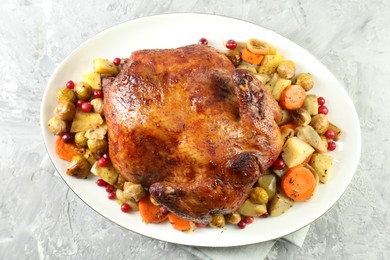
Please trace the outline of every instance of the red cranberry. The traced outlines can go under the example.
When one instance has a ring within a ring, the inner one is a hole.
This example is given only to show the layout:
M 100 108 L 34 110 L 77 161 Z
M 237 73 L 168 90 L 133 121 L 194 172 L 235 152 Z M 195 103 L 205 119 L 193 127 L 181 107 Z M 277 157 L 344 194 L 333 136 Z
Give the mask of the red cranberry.
M 252 216 L 246 216 L 244 222 L 245 220 L 246 224 L 250 224 L 254 222 L 254 217 Z
M 273 168 L 276 170 L 281 170 L 285 167 L 285 163 L 282 158 L 278 158 L 273 164 Z
M 333 130 L 330 129 L 325 132 L 325 137 L 328 139 L 334 139 L 336 136 L 336 132 Z
M 121 59 L 119 57 L 115 57 L 117 58 L 114 58 L 113 63 L 117 66 L 121 63 Z
M 328 148 L 326 148 L 330 151 L 334 151 L 336 148 L 336 143 L 332 141 L 329 141 L 328 144 Z
M 318 104 L 319 105 L 321 106 L 325 104 L 325 98 L 321 97 L 319 97 L 317 98 Z
M 105 160 L 106 158 L 106 160 L 108 163 L 111 162 L 110 158 L 108 153 L 104 153 L 102 156 Z
M 108 194 L 108 199 L 112 200 L 116 198 L 116 193 L 115 192 L 111 192 L 109 193 Z
M 200 228 L 203 228 L 207 226 L 207 224 L 203 223 L 201 223 L 195 222 L 195 225 Z
M 62 136 L 62 141 L 65 143 L 70 144 L 68 143 L 73 143 L 74 141 L 74 135 L 70 133 L 64 133 Z
M 228 40 L 226 43 L 226 48 L 231 49 L 229 50 L 233 50 L 237 47 L 237 43 L 236 41 L 231 39 L 232 40 Z
M 69 89 L 74 89 L 75 85 L 73 81 L 71 80 L 66 83 L 66 87 Z
M 244 229 L 246 227 L 247 223 L 243 220 L 241 220 L 237 225 L 240 229 Z
M 126 213 L 131 211 L 131 208 L 129 204 L 125 203 L 124 202 L 121 206 L 121 208 L 122 212 Z
M 199 38 L 198 44 L 204 45 L 208 45 L 208 40 L 205 38 L 201 38 L 200 40 Z
M 103 98 L 103 92 L 100 90 L 94 90 L 93 93 L 93 98 Z
M 109 184 L 106 186 L 106 191 L 107 193 L 111 193 L 115 191 L 115 187 L 113 185 Z
M 84 102 L 83 100 L 77 100 L 77 104 L 76 102 L 77 107 L 81 109 L 81 107 Z
M 106 167 L 108 164 L 107 160 L 105 158 L 101 157 L 102 158 L 99 158 L 98 162 L 98 166 L 101 167 Z
M 266 212 L 263 214 L 259 216 L 262 218 L 266 218 L 270 215 L 268 214 L 270 213 Z
M 161 206 L 159 210 L 161 214 L 165 214 L 164 215 L 169 213 L 168 209 L 162 206 Z
M 83 102 L 81 105 L 81 110 L 85 113 L 89 113 L 92 109 L 92 105 L 88 102 Z
M 326 114 L 324 115 L 328 114 L 328 108 L 325 106 L 323 105 L 318 108 L 318 113 L 321 114 Z
M 107 187 L 108 183 L 102 179 L 98 179 L 96 182 L 97 185 L 101 187 Z

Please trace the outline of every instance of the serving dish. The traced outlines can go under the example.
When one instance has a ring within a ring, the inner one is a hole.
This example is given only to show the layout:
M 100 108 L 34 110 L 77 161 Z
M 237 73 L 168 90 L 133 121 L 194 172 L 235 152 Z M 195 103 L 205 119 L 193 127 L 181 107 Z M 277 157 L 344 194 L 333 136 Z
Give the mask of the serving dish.
M 332 207 L 342 195 L 352 179 L 360 158 L 361 138 L 358 116 L 351 100 L 344 89 L 328 69 L 317 59 L 301 47 L 280 35 L 254 24 L 232 18 L 201 14 L 168 14 L 142 18 L 123 23 L 110 28 L 89 39 L 73 51 L 56 69 L 46 87 L 41 104 L 41 120 L 42 132 L 48 153 L 59 174 L 78 197 L 97 212 L 111 221 L 131 231 L 150 237 L 174 243 L 197 246 L 226 247 L 258 243 L 278 238 L 302 228 L 314 221 Z M 93 67 L 93 59 L 100 57 L 111 59 L 118 57 L 129 57 L 132 51 L 151 48 L 173 48 L 195 43 L 202 37 L 208 38 L 208 44 L 223 50 L 223 42 L 231 38 L 241 42 L 253 37 L 270 42 L 277 48 L 279 53 L 296 63 L 298 72 L 311 72 L 315 81 L 315 86 L 312 92 L 327 99 L 330 120 L 340 127 L 344 133 L 335 150 L 331 154 L 334 159 L 331 176 L 327 184 L 318 186 L 315 194 L 308 202 L 296 203 L 294 207 L 279 217 L 257 218 L 253 224 L 242 230 L 233 225 L 227 225 L 221 229 L 207 228 L 197 229 L 194 233 L 188 234 L 172 229 L 168 223 L 158 224 L 144 224 L 138 212 L 123 214 L 115 201 L 107 200 L 107 194 L 95 184 L 97 177 L 93 176 L 86 180 L 82 180 L 69 176 L 65 172 L 68 162 L 61 160 L 55 153 L 55 137 L 47 130 L 47 122 L 53 115 L 53 111 L 57 103 L 56 94 L 59 88 L 64 87 L 67 80 L 81 81 L 83 73 L 91 71 Z

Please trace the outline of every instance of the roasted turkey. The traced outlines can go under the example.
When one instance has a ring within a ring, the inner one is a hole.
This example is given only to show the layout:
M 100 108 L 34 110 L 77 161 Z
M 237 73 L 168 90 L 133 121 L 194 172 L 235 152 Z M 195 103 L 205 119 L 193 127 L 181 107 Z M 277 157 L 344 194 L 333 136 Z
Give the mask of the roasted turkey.
M 236 69 L 227 57 L 212 47 L 201 45 L 190 45 L 175 49 L 140 50 L 133 53 L 117 77 L 104 88 L 104 107 L 109 139 L 109 154 L 114 167 L 127 181 L 138 183 L 149 190 L 150 194 L 158 203 L 177 215 L 197 222 L 208 223 L 216 213 L 226 214 L 237 210 L 247 197 L 256 180 L 267 170 L 280 153 L 282 146 L 282 139 L 276 121 L 281 120 L 281 112 L 277 103 L 258 80 L 247 71 Z

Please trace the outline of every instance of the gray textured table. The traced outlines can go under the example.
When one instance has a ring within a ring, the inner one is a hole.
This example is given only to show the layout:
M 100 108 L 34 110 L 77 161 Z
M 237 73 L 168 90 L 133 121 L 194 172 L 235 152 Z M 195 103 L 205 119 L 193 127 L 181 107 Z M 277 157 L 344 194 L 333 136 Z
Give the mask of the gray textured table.
M 39 124 L 39 113 L 41 98 L 46 84 L 55 67 L 78 45 L 95 34 L 113 25 L 136 18 L 150 15 L 177 12 L 194 12 L 209 13 L 234 17 L 250 21 L 272 30 L 290 39 L 308 50 L 329 68 L 351 96 L 357 109 L 361 122 L 363 141 L 361 162 L 351 184 L 341 199 L 333 208 L 312 224 L 302 249 L 282 242 L 277 243 L 267 257 L 273 259 L 389 259 L 390 238 L 389 183 L 389 170 L 387 164 L 390 153 L 388 132 L 390 127 L 390 90 L 387 81 L 390 71 L 390 5 L 386 0 L 304 1 L 213 1 L 178 0 L 128 1 L 107 0 L 103 1 L 19 1 L 5 0 L 0 2 L 0 148 L 0 188 L 0 259 L 53 259 L 60 258 L 83 259 L 125 259 L 139 258 L 160 259 L 196 259 L 178 246 L 144 237 L 125 230 L 103 218 L 79 200 L 56 173 L 51 162 L 47 159 Z

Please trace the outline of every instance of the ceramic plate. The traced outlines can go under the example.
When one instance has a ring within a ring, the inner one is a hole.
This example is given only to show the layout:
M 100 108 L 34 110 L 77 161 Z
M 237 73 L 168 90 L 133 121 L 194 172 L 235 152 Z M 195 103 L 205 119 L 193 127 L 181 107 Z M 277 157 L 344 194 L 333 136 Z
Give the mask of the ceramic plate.
M 334 205 L 346 189 L 352 178 L 357 167 L 360 155 L 361 141 L 359 121 L 353 103 L 342 86 L 324 65 L 304 49 L 287 39 L 271 31 L 254 24 L 230 18 L 212 15 L 194 14 L 169 14 L 136 19 L 110 28 L 89 39 L 75 50 L 61 63 L 52 76 L 45 90 L 41 107 L 41 120 L 42 130 L 48 153 L 57 170 L 68 186 L 90 207 L 108 219 L 127 229 L 152 238 L 180 244 L 199 246 L 224 247 L 252 244 L 278 238 L 304 227 L 318 218 Z M 264 40 L 276 46 L 279 53 L 296 62 L 298 72 L 309 72 L 314 76 L 315 86 L 313 92 L 326 98 L 330 112 L 328 117 L 345 132 L 337 145 L 337 150 L 331 153 L 334 158 L 330 179 L 326 185 L 319 185 L 313 198 L 304 203 L 298 203 L 282 216 L 256 219 L 254 223 L 242 230 L 231 224 L 221 229 L 208 228 L 198 229 L 193 233 L 187 234 L 174 230 L 169 223 L 159 224 L 144 224 L 138 212 L 123 214 L 115 201 L 108 200 L 106 192 L 95 184 L 96 178 L 92 177 L 86 180 L 80 180 L 66 175 L 65 171 L 68 163 L 58 158 L 55 153 L 55 138 L 46 127 L 56 105 L 56 93 L 68 80 L 81 81 L 83 73 L 93 71 L 93 58 L 103 57 L 111 60 L 116 57 L 129 57 L 132 51 L 149 48 L 172 48 L 195 43 L 202 37 L 206 37 L 211 45 L 224 50 L 223 42 L 229 39 L 245 41 L 249 38 L 256 38 Z

